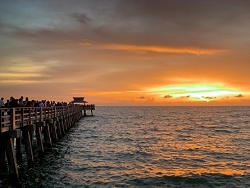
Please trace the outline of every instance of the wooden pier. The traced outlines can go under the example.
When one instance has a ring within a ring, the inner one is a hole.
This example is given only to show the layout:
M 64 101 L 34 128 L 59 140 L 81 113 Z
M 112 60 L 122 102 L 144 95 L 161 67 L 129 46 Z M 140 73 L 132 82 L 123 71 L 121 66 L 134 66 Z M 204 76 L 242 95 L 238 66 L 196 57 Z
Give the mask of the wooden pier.
M 83 116 L 87 115 L 86 111 L 90 111 L 92 116 L 93 114 L 92 110 L 96 110 L 94 105 L 73 105 L 71 106 L 41 107 L 0 108 L 0 170 L 5 171 L 9 171 L 12 187 L 21 187 L 17 165 L 23 161 L 23 152 L 26 154 L 27 162 L 29 168 L 34 167 L 34 152 L 38 153 L 39 157 L 42 158 L 45 156 L 44 147 L 52 147 L 53 143 L 54 143 L 64 136 L 67 131 Z M 33 146 L 36 143 L 36 151 L 34 151 Z M 24 144 L 25 151 L 22 150 Z

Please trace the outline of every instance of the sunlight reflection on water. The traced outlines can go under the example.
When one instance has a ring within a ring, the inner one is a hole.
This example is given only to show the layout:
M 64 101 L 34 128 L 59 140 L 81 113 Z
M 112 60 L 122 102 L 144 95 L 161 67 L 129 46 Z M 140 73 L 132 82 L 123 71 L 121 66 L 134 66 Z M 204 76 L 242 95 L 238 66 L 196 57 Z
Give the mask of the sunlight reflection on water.
M 249 158 L 250 154 L 250 143 L 248 142 L 250 137 L 250 119 L 247 113 L 250 108 L 244 107 L 99 107 L 95 117 L 82 120 L 79 125 L 79 129 L 85 131 L 80 134 L 83 138 L 72 145 L 73 151 L 71 158 L 77 153 L 84 153 L 79 160 L 86 159 L 82 165 L 86 167 L 83 179 L 90 182 L 94 175 L 100 182 L 104 178 L 106 183 L 124 181 L 124 179 L 133 179 L 153 177 L 166 177 L 178 176 L 182 177 L 197 176 L 205 174 L 226 176 L 242 176 L 250 174 L 250 162 Z M 73 148 L 73 145 L 81 145 L 83 148 Z M 78 135 L 76 130 L 74 136 Z
M 222 186 L 231 187 L 250 187 L 250 124 L 249 107 L 97 107 L 95 116 L 82 119 L 72 131 L 56 145 L 57 149 L 46 156 L 45 163 L 35 174 L 33 178 L 40 179 L 45 177 L 46 181 L 41 182 L 39 186 L 50 187 L 144 187 L 162 187 L 166 186 L 173 187 L 218 187 Z M 52 157 L 55 162 L 48 162 Z M 32 181 L 26 178 L 27 182 Z

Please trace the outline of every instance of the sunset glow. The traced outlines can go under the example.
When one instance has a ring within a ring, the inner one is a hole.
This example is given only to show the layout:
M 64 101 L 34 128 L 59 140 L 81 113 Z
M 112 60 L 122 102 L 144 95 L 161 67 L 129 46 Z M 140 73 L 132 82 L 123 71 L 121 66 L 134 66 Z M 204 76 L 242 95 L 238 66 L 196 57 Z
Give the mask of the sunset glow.
M 229 97 L 236 96 L 242 93 L 242 92 L 236 89 L 228 88 L 222 86 L 224 85 L 216 84 L 190 84 L 188 85 L 179 85 L 156 88 L 150 89 L 149 88 L 148 92 L 151 93 L 158 95 L 163 98 L 188 98 L 191 100 L 204 100 L 208 102 L 211 100 L 213 100 L 224 97 Z
M 71 101 L 73 96 L 83 96 L 90 102 L 100 105 L 167 105 L 250 105 L 249 52 L 249 28 L 248 19 L 249 12 L 245 3 L 200 1 L 192 4 L 185 1 L 180 3 L 163 1 L 112 1 L 106 2 L 98 1 L 75 1 L 71 4 L 64 0 L 59 2 L 44 1 L 34 2 L 28 1 L 12 3 L 3 0 L 0 4 L 0 79 L 1 97 L 7 98 L 25 96 L 35 99 L 42 99 Z

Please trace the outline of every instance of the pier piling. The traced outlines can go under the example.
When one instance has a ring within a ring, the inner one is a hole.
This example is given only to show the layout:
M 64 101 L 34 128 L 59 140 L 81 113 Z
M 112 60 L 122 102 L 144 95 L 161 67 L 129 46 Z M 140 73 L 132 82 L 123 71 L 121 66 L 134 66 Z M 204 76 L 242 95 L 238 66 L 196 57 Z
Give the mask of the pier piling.
M 33 156 L 32 143 L 30 137 L 30 132 L 28 128 L 28 127 L 25 129 L 23 129 L 23 136 L 25 148 L 27 158 L 28 166 L 29 168 L 33 168 L 34 166 L 34 160 Z
M 4 140 L 6 152 L 6 154 L 8 162 L 9 170 L 11 181 L 12 186 L 15 187 L 21 187 L 20 183 L 19 174 L 17 167 L 16 156 L 15 158 L 14 147 L 14 140 L 8 133 L 4 133 Z
M 56 118 L 55 125 L 57 132 L 58 139 L 62 138 L 62 134 L 61 125 L 59 121 L 59 118 Z
M 23 159 L 22 158 L 22 137 L 21 136 L 18 138 L 16 138 L 16 158 L 19 163 L 22 163 Z
M 50 130 L 49 123 L 46 122 L 46 125 L 44 127 L 44 137 L 45 143 L 47 147 L 52 147 L 52 143 L 51 139 Z
M 44 121 L 37 123 L 36 126 L 36 137 L 37 143 L 38 153 L 40 158 L 44 158 L 44 149 L 42 139 L 42 132 L 41 134 L 42 130 L 41 132 L 43 125 L 44 127 Z
M 0 170 L 3 171 L 7 171 L 7 167 L 6 154 L 5 144 L 5 140 L 3 136 L 4 135 L 1 135 L 0 140 Z

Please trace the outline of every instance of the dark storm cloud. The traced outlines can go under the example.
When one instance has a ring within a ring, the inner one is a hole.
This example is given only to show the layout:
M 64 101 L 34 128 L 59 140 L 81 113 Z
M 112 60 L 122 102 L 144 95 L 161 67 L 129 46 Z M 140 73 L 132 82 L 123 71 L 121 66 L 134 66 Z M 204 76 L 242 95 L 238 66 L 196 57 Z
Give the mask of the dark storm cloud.
M 95 0 L 91 1 L 72 1 L 72 4 L 67 1 L 48 1 L 40 2 L 40 6 L 44 7 L 44 11 L 56 11 L 58 19 L 69 15 L 78 22 L 84 24 L 84 28 L 73 24 L 70 27 L 64 28 L 59 25 L 53 29 L 43 28 L 38 28 L 33 32 L 25 33 L 31 36 L 38 37 L 47 36 L 48 40 L 61 38 L 65 39 L 65 33 L 67 33 L 68 38 L 76 40 L 81 40 L 85 38 L 102 43 L 110 43 L 140 45 L 155 45 L 177 47 L 190 47 L 219 49 L 230 48 L 233 42 L 240 42 L 243 36 L 248 34 L 243 31 L 250 28 L 247 23 L 250 18 L 250 14 L 249 10 L 250 6 L 250 1 L 217 1 L 213 0 L 209 1 L 187 1 L 183 0 L 171 1 L 157 0 L 159 1 L 147 0 L 132 0 L 120 1 L 122 0 L 104 2 L 102 1 Z M 20 35 L 25 35 L 24 31 L 20 31 L 15 34 Z M 89 24 L 90 20 L 92 24 Z
M 71 14 L 70 13 L 71 17 L 75 18 L 78 22 L 85 24 L 86 22 L 90 20 L 90 18 L 86 15 L 88 14 L 75 12 Z
M 145 1 L 141 0 L 136 1 L 132 0 L 125 1 L 119 1 L 116 12 L 117 18 L 129 23 L 128 27 L 135 32 L 144 32 L 148 42 L 154 43 L 159 45 L 163 43 L 174 46 L 185 45 L 190 46 L 198 46 L 202 47 L 207 46 L 220 47 L 223 45 L 218 43 L 218 40 L 226 44 L 231 44 L 232 37 L 239 39 L 240 38 L 239 33 L 242 33 L 241 29 L 249 29 L 249 25 L 247 23 L 250 18 L 250 1 L 217 1 L 213 0 L 209 1 L 193 1 L 195 0 L 188 1 L 184 0 L 170 1 L 160 0 L 156 1 L 150 0 Z
M 130 0 L 124 1 L 119 1 L 117 8 L 117 14 L 126 19 L 129 18 L 144 18 L 151 19 L 156 18 L 167 23 L 174 23 L 178 24 L 187 28 L 191 27 L 195 25 L 202 25 L 203 21 L 207 21 L 211 20 L 215 23 L 231 23 L 240 20 L 242 15 L 249 16 L 250 1 L 246 0 L 237 0 L 239 1 L 231 0 L 219 0 L 221 1 L 213 0 L 188 0 L 190 1 L 184 0 L 167 1 L 163 0 L 136 0 L 138 1 Z

